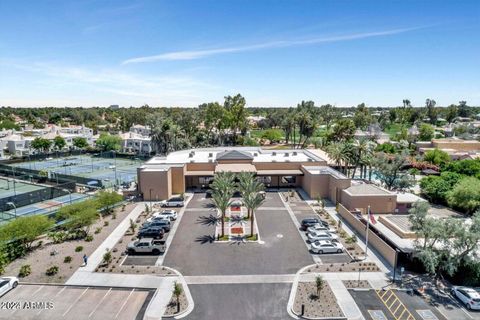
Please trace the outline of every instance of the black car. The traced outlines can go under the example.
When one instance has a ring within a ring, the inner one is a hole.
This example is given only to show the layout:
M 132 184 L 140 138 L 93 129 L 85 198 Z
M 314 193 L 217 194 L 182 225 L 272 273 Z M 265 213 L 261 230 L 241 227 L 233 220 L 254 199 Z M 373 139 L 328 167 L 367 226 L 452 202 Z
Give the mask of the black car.
M 163 228 L 159 227 L 161 228 L 149 228 L 143 229 L 139 231 L 138 236 L 139 239 L 144 238 L 162 239 L 164 235 L 165 232 Z
M 305 231 L 310 227 L 316 224 L 320 224 L 326 227 L 330 226 L 329 225 L 328 222 L 325 221 L 318 218 L 305 218 L 307 219 L 303 219 L 301 223 L 301 228 L 304 232 Z
M 141 230 L 143 230 L 151 228 L 162 228 L 165 232 L 169 232 L 171 227 L 171 224 L 169 220 L 165 220 L 163 219 L 161 220 L 155 220 L 151 222 L 147 222 L 142 226 Z

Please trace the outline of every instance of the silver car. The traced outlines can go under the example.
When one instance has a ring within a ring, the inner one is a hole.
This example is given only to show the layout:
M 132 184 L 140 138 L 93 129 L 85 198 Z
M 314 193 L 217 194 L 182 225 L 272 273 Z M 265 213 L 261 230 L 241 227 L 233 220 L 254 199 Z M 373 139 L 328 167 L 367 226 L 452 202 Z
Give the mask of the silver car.
M 471 288 L 465 287 L 453 287 L 451 291 L 454 296 L 456 297 L 464 303 L 467 308 L 467 309 L 480 310 L 480 294 L 475 290 Z
M 311 251 L 314 253 L 322 254 L 327 253 L 342 253 L 343 251 L 343 246 L 339 243 L 326 240 L 318 240 L 320 241 L 316 241 L 311 244 Z
M 338 236 L 325 231 L 312 231 L 307 234 L 307 237 L 310 242 L 313 242 L 321 240 L 330 240 L 330 241 L 339 239 L 338 238 Z

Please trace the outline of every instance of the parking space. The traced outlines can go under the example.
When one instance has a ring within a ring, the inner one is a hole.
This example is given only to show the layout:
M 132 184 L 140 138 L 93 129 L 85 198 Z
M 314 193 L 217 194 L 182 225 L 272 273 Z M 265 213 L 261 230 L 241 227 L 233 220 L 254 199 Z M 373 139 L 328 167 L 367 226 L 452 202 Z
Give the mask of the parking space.
M 418 296 L 409 294 L 403 291 L 391 290 L 348 290 L 356 302 L 366 320 L 447 320 L 447 318 L 443 315 L 434 307 Z
M 290 319 L 286 307 L 288 300 L 291 284 L 220 284 L 212 285 L 190 285 L 189 288 L 195 303 L 195 309 L 185 318 L 190 320 L 203 319 L 215 320 L 232 319 L 256 320 L 259 319 Z
M 147 306 L 155 290 L 120 288 L 88 287 L 50 285 L 31 285 L 23 284 L 0 298 L 0 302 L 18 302 L 15 309 L 9 310 L 4 309 L 0 311 L 0 319 L 116 319 L 142 319 Z M 38 307 L 32 307 L 32 303 L 36 303 Z
M 185 275 L 222 275 L 245 274 L 284 274 L 295 273 L 303 266 L 313 263 L 313 259 L 306 249 L 304 242 L 292 221 L 277 193 L 267 193 L 267 198 L 262 209 L 256 212 L 257 225 L 262 243 L 214 243 L 216 211 L 211 204 L 211 199 L 205 199 L 205 194 L 196 193 L 189 203 L 168 251 L 163 262 L 164 265 L 175 268 Z

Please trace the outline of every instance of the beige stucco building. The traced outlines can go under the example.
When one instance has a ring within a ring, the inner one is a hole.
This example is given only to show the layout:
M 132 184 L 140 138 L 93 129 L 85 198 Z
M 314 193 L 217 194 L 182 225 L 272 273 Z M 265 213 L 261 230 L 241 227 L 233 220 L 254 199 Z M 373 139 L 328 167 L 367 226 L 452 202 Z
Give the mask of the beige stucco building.
M 239 172 L 245 171 L 254 173 L 269 188 L 280 188 L 301 187 L 313 198 L 326 197 L 335 202 L 340 200 L 341 191 L 351 185 L 350 179 L 328 166 L 326 160 L 309 150 L 267 150 L 257 147 L 240 147 L 224 148 L 212 148 L 185 150 L 171 153 L 165 157 L 155 156 L 138 169 L 138 192 L 143 195 L 144 200 L 152 201 L 167 199 L 176 194 L 181 194 L 188 190 L 199 190 L 206 189 L 212 181 L 215 173 L 224 171 Z

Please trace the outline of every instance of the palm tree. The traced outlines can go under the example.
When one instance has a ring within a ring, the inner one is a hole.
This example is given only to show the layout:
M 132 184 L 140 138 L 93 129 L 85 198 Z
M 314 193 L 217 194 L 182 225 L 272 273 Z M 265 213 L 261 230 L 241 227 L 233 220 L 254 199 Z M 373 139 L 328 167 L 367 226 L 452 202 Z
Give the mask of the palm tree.
M 180 297 L 183 292 L 183 290 L 182 286 L 175 281 L 174 283 L 173 294 L 176 298 L 177 310 L 178 313 L 180 310 Z
M 335 162 L 336 167 L 339 168 L 341 167 L 342 159 L 342 147 L 340 143 L 332 143 L 327 147 L 326 151 L 330 159 Z
M 254 235 L 254 227 L 255 211 L 265 200 L 265 198 L 258 192 L 253 192 L 246 198 L 244 198 L 244 203 L 247 208 L 248 213 L 251 219 L 251 235 L 249 236 L 253 237 Z
M 325 282 L 322 276 L 320 275 L 318 275 L 315 279 L 316 290 L 317 292 L 317 297 L 320 298 L 320 295 L 323 288 L 325 284 Z
M 234 175 L 229 172 L 221 172 L 216 175 L 211 185 L 213 190 L 212 195 L 212 200 L 217 208 L 221 213 L 222 238 L 224 236 L 224 227 L 225 217 L 226 211 L 231 204 L 232 203 L 231 198 L 234 192 Z

